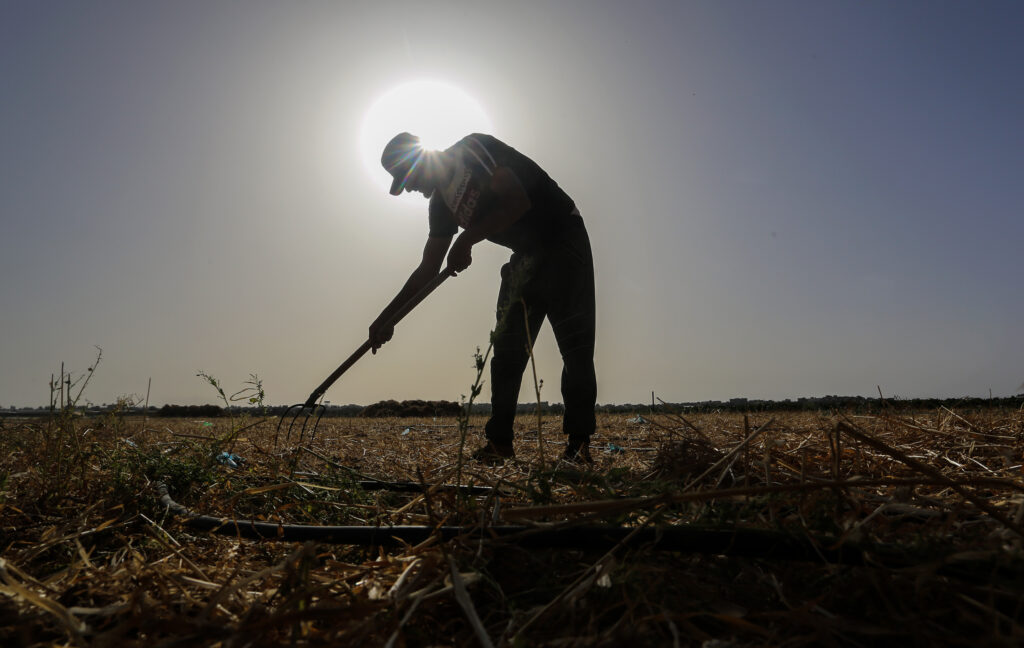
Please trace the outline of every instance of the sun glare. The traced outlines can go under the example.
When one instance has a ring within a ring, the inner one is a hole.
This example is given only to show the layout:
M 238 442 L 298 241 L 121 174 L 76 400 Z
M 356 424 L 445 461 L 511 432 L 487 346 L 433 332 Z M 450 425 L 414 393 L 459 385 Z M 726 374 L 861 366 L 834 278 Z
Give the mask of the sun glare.
M 360 144 L 364 165 L 376 183 L 386 190 L 390 183 L 390 177 L 380 165 L 380 156 L 384 146 L 395 134 L 405 131 L 420 137 L 424 147 L 429 150 L 438 150 L 446 148 L 465 135 L 474 132 L 489 132 L 492 126 L 486 113 L 479 103 L 462 89 L 444 82 L 433 80 L 417 80 L 397 86 L 380 96 L 368 109 L 361 128 Z

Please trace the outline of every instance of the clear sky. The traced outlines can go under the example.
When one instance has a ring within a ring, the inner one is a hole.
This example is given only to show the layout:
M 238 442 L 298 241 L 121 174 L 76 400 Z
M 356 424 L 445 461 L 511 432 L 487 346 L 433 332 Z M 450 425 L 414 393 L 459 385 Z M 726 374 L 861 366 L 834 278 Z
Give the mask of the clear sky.
M 151 404 L 214 402 L 215 393 L 194 374 L 204 370 L 234 390 L 256 372 L 274 405 L 300 401 L 366 338 L 367 327 L 416 265 L 426 237 L 426 200 L 389 197 L 383 170 L 367 168 L 364 140 L 371 107 L 396 87 L 427 78 L 459 89 L 478 104 L 493 134 L 538 161 L 576 201 L 588 226 L 597 262 L 599 403 L 648 402 L 652 390 L 667 401 L 845 395 L 923 397 L 996 396 L 1017 393 L 1024 378 L 1022 250 L 1024 217 L 1024 4 L 1013 1 L 816 1 L 312 2 L 77 2 L 4 0 L 0 16 L 0 406 L 45 404 L 50 376 L 64 362 L 79 375 L 102 347 L 103 361 L 85 396 L 97 404 L 145 391 L 152 378 Z M 444 285 L 400 325 L 392 342 L 351 369 L 325 396 L 338 404 L 414 398 L 458 400 L 474 380 L 472 353 L 488 340 L 504 249 L 483 242 L 468 271 Z M 544 399 L 557 402 L 560 359 L 546 324 L 536 353 Z M 412 122 L 418 101 L 405 101 Z

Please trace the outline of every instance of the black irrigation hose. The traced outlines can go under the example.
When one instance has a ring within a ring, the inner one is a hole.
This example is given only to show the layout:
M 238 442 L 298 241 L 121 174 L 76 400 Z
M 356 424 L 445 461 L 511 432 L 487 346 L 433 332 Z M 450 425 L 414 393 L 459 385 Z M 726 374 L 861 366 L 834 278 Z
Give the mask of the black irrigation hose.
M 472 526 L 333 526 L 291 525 L 251 520 L 236 520 L 196 514 L 171 499 L 166 486 L 157 482 L 161 503 L 173 514 L 183 518 L 183 524 L 190 529 L 245 539 L 294 542 L 313 541 L 322 543 L 388 547 L 419 544 L 435 536 L 441 541 L 462 538 L 468 540 L 499 539 L 527 548 L 569 548 L 605 550 L 621 544 L 625 547 L 740 557 L 864 566 L 877 566 L 893 569 L 917 567 L 940 574 L 974 582 L 989 582 L 996 577 L 1024 585 L 1024 571 L 1020 562 L 994 556 L 952 561 L 941 555 L 921 556 L 892 545 L 836 544 L 835 539 L 799 536 L 783 532 L 740 528 L 726 529 L 679 525 L 642 528 L 637 533 L 636 528 L 593 524 L 552 527 L 506 525 L 483 528 Z
M 781 559 L 836 562 L 860 564 L 864 562 L 864 552 L 847 544 L 837 548 L 817 547 L 808 539 L 783 533 L 750 529 L 716 529 L 681 525 L 663 527 L 645 528 L 634 534 L 635 528 L 593 524 L 550 528 L 520 525 L 491 526 L 484 529 L 472 526 L 339 526 L 291 525 L 252 520 L 237 520 L 196 514 L 172 500 L 165 484 L 157 483 L 161 503 L 172 513 L 183 518 L 184 525 L 195 530 L 255 540 L 298 541 L 377 546 L 395 546 L 420 543 L 435 535 L 443 542 L 459 537 L 476 540 L 486 538 L 510 540 L 523 547 L 608 549 L 621 543 L 632 534 L 626 546 L 646 546 L 661 550 L 752 556 Z

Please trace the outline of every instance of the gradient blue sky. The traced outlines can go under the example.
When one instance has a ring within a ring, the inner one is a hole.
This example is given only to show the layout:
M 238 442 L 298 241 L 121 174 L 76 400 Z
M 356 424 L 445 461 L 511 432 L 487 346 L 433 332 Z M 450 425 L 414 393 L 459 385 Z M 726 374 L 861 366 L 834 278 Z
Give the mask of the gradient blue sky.
M 105 357 L 85 397 L 97 403 L 144 392 L 152 377 L 151 404 L 213 402 L 214 392 L 194 375 L 202 369 L 238 389 L 251 372 L 262 376 L 271 403 L 299 402 L 366 337 L 366 328 L 415 266 L 426 235 L 425 205 L 393 200 L 367 172 L 359 150 L 360 127 L 376 97 L 403 83 L 428 77 L 459 86 L 485 108 L 495 135 L 534 158 L 575 198 L 592 234 L 598 285 L 599 403 L 646 402 L 652 390 L 667 401 L 814 396 L 830 394 L 946 397 L 1017 394 L 1024 376 L 1021 246 L 1024 235 L 1024 4 L 1017 2 L 730 2 L 143 2 L 4 1 L 0 12 L 0 406 L 42 404 L 61 361 L 80 374 L 101 346 Z M 363 359 L 326 395 L 334 403 L 367 403 L 386 398 L 459 399 L 473 381 L 472 352 L 487 342 L 504 249 L 482 243 L 468 272 L 444 285 L 405 321 L 381 354 Z M 544 327 L 537 353 L 545 400 L 558 401 L 559 357 L 549 328 Z

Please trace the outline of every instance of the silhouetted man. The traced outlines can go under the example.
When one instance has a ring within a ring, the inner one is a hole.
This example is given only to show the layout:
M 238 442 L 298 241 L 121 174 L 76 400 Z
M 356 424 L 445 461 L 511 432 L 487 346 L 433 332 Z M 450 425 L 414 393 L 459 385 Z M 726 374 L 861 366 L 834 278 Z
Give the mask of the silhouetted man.
M 393 337 L 393 326 L 385 326 L 391 316 L 440 271 L 446 256 L 448 269 L 457 273 L 470 266 L 472 246 L 485 239 L 513 250 L 510 261 L 502 266 L 491 365 L 492 414 L 485 427 L 487 443 L 473 454 L 476 459 L 494 464 L 513 457 L 513 426 L 522 378 L 529 359 L 529 348 L 546 316 L 551 324 L 563 361 L 561 388 L 565 409 L 562 429 L 568 436 L 564 460 L 591 464 L 589 442 L 595 428 L 596 376 L 594 365 L 595 325 L 595 294 L 593 261 L 586 227 L 573 201 L 534 161 L 490 135 L 472 134 L 443 151 L 425 151 L 417 137 L 403 132 L 387 143 L 382 156 L 382 165 L 393 177 L 390 193 L 398 196 L 404 191 L 418 191 L 429 199 L 429 235 L 419 264 L 400 291 L 370 327 L 370 338 L 374 351 Z

